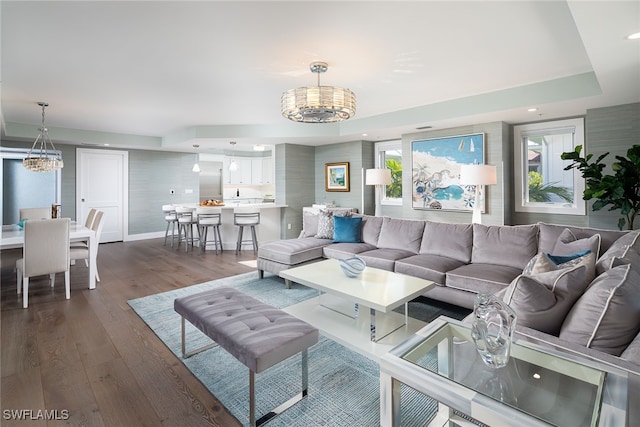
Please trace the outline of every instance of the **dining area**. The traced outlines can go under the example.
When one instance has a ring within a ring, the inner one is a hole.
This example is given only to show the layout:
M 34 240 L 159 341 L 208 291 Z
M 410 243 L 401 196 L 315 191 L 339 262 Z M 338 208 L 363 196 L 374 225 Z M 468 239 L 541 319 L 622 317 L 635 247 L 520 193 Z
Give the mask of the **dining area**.
M 96 282 L 100 280 L 97 268 L 97 255 L 100 235 L 104 221 L 104 212 L 96 209 L 91 209 L 84 222 L 80 223 L 69 219 L 57 217 L 58 207 L 54 205 L 50 208 L 35 208 L 21 209 L 19 215 L 20 221 L 16 224 L 3 225 L 0 234 L 0 251 L 2 255 L 2 265 L 3 273 L 10 269 L 14 271 L 16 293 L 20 299 L 22 308 L 28 308 L 30 293 L 42 291 L 42 287 L 48 287 L 54 292 L 59 285 L 64 285 L 65 300 L 71 298 L 70 276 L 72 265 L 83 263 L 87 271 L 86 285 L 88 289 L 96 289 Z M 3 274 L 3 289 L 6 285 L 8 275 Z

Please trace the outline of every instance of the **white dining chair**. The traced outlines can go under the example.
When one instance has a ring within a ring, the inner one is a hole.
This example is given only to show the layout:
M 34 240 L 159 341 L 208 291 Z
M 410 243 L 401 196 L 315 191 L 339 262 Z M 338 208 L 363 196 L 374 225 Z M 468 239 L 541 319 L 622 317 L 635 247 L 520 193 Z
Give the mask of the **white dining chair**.
M 25 219 L 51 219 L 51 208 L 47 207 L 45 208 L 23 208 L 19 209 L 19 220 Z
M 200 251 L 203 252 L 206 250 L 206 246 L 208 242 L 208 232 L 209 228 L 213 228 L 213 243 L 215 248 L 216 256 L 218 253 L 218 246 L 220 247 L 220 251 L 222 251 L 222 242 L 220 230 L 222 209 L 219 207 L 198 207 L 196 209 L 198 232 L 200 240 Z
M 87 267 L 89 267 L 88 261 L 89 263 L 90 252 L 88 243 L 83 242 L 79 245 L 70 245 L 70 259 L 73 261 L 80 260 L 84 260 Z M 104 211 L 96 210 L 92 224 L 90 228 L 94 231 L 96 242 L 96 251 L 98 250 L 100 238 L 104 223 Z M 96 264 L 96 281 L 100 281 L 98 270 Z M 97 253 L 96 255 L 96 261 L 97 259 Z
M 97 209 L 93 208 L 91 208 L 85 220 L 85 227 L 91 229 L 92 229 L 94 220 L 96 215 Z M 88 249 L 88 240 L 83 240 L 81 241 L 74 241 L 70 243 L 71 248 L 72 247 L 87 247 Z
M 23 293 L 23 308 L 28 308 L 29 278 L 49 274 L 51 287 L 55 286 L 55 273 L 64 272 L 65 276 L 65 298 L 70 299 L 70 279 L 69 275 L 70 261 L 70 250 L 69 241 L 70 219 L 66 218 L 59 219 L 27 220 L 24 224 L 24 236 L 23 257 L 16 261 L 17 279 L 17 294 Z

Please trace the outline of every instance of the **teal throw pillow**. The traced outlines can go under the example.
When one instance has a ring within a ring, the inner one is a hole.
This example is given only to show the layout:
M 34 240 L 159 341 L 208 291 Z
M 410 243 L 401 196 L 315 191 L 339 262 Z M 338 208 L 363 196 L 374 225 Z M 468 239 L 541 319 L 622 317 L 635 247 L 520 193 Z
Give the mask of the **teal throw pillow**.
M 361 229 L 362 217 L 348 217 L 334 216 L 334 229 L 333 242 L 338 243 L 361 243 Z
M 571 254 L 567 255 L 555 255 L 547 254 L 548 258 L 556 264 L 556 265 L 563 264 L 586 255 L 590 253 L 592 251 L 588 250 L 584 250 L 576 253 Z

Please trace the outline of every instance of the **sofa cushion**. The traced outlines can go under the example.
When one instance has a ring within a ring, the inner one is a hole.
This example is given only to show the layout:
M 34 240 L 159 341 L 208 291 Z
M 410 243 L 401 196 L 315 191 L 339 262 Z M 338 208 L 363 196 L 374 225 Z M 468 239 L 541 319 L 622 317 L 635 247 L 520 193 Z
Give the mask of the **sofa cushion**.
M 458 267 L 466 263 L 459 260 L 437 255 L 427 254 L 419 254 L 406 258 L 400 259 L 395 262 L 395 272 L 417 277 L 435 282 L 436 284 L 445 285 L 445 273 Z
M 358 256 L 364 260 L 367 266 L 378 268 L 389 271 L 394 271 L 394 265 L 396 260 L 409 257 L 414 254 L 406 250 L 398 249 L 380 248 L 369 251 L 359 253 Z
M 573 255 L 580 252 L 587 251 L 593 252 L 595 254 L 600 253 L 601 237 L 598 233 L 586 238 L 577 238 L 571 230 L 565 229 L 558 237 L 551 253 L 557 256 L 562 256 Z
M 575 304 L 569 313 L 562 326 L 559 337 L 564 340 L 619 356 L 640 330 L 640 274 L 629 265 L 624 265 L 611 269 L 599 276 L 593 281 L 584 294 Z
M 334 216 L 334 226 L 333 243 L 361 243 L 361 228 L 362 218 Z
M 353 216 L 362 218 L 361 235 L 361 241 L 370 245 L 377 246 L 378 241 L 383 221 L 383 217 L 379 217 L 367 215 L 355 214 Z
M 518 268 L 520 273 L 532 257 L 538 252 L 537 247 L 537 225 L 515 226 L 487 226 L 475 223 L 473 226 L 473 240 L 472 263 L 491 264 Z M 516 276 L 509 278 L 508 284 Z
M 557 336 L 569 311 L 577 299 L 581 296 L 588 284 L 586 277 L 586 267 L 582 265 L 576 267 L 552 271 L 531 276 L 519 275 L 508 287 L 503 298 L 504 302 L 510 305 L 517 315 L 518 324 L 548 333 Z
M 440 256 L 468 263 L 471 261 L 471 256 L 473 241 L 473 224 L 452 224 L 427 221 L 426 223 L 419 253 Z
M 289 265 L 293 265 L 322 257 L 323 253 L 322 248 L 332 242 L 326 239 L 317 239 L 312 237 L 310 238 L 301 238 L 276 241 L 267 243 L 259 246 L 258 253 L 258 258 L 261 258 Z
M 377 245 L 378 248 L 393 249 L 397 249 L 407 251 L 415 255 L 419 252 L 425 225 L 425 221 L 399 219 L 384 217 Z
M 630 232 L 616 240 L 602 256 L 598 260 L 596 266 L 596 271 L 598 275 L 614 267 L 613 262 L 615 257 L 621 260 L 628 258 L 632 261 L 635 261 L 637 252 L 640 251 L 640 231 L 636 231 L 634 232 Z
M 539 251 L 548 253 L 552 253 L 557 240 L 560 235 L 565 229 L 569 229 L 577 239 L 587 238 L 597 234 L 601 236 L 600 249 L 601 252 L 596 254 L 596 259 L 600 256 L 619 238 L 628 232 L 616 230 L 608 230 L 584 227 L 580 227 L 560 225 L 550 224 L 538 222 L 539 231 Z
M 377 249 L 374 245 L 372 245 L 365 243 L 333 243 L 323 248 L 323 253 L 324 257 L 328 258 L 339 259 L 343 259 L 348 258 L 360 253 Z
M 446 273 L 445 286 L 477 293 L 481 292 L 488 293 L 495 293 L 507 287 L 515 277 L 521 274 L 522 269 L 513 267 L 491 264 L 476 263 L 461 266 Z

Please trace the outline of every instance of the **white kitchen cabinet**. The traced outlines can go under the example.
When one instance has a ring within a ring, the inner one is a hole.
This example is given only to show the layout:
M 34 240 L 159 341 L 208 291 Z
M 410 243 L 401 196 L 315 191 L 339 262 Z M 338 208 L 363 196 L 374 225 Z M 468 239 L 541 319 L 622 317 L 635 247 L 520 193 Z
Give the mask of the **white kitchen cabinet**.
M 262 158 L 251 158 L 251 183 L 255 185 L 261 185 L 264 183 L 263 178 L 263 165 Z
M 273 164 L 273 157 L 269 156 L 271 157 L 266 157 L 262 158 L 262 184 L 271 184 L 274 182 L 273 173 L 274 169 Z
M 223 169 L 224 183 L 234 185 L 239 184 L 262 185 L 273 183 L 273 166 L 272 157 L 235 157 L 225 157 Z M 229 171 L 229 166 L 232 160 L 238 165 L 236 171 Z

